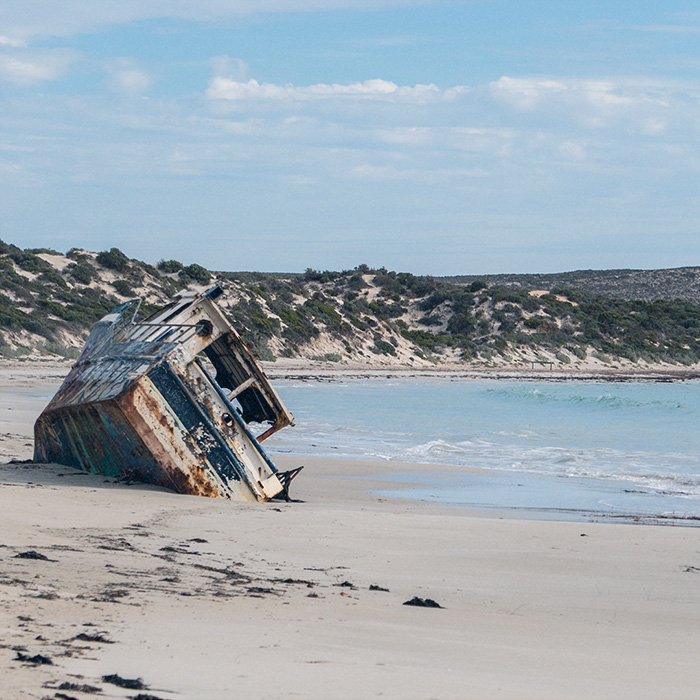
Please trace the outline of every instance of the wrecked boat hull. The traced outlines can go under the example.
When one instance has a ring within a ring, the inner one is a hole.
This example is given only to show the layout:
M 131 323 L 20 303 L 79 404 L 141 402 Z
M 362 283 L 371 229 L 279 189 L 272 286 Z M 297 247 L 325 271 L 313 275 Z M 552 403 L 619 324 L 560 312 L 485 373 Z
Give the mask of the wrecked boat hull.
M 221 291 L 216 287 L 203 294 L 183 294 L 141 324 L 124 321 L 132 306 L 125 304 L 93 326 L 85 351 L 35 425 L 35 460 L 45 462 L 58 462 L 90 472 L 151 483 L 185 494 L 230 498 L 234 500 L 263 501 L 285 493 L 292 475 L 278 471 L 259 442 L 285 425 L 293 425 L 293 418 L 270 385 L 254 358 L 213 300 Z M 256 439 L 249 427 L 249 421 L 269 425 Z

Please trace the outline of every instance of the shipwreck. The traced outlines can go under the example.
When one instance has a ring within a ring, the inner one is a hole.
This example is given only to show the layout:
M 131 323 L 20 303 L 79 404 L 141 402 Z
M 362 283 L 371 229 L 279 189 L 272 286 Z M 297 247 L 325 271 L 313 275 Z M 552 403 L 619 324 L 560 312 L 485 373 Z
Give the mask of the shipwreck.
M 293 417 L 275 392 L 257 361 L 214 301 L 223 293 L 217 285 L 203 293 L 181 292 L 168 304 L 141 322 L 135 322 L 141 300 L 127 301 L 92 326 L 84 351 L 35 425 L 35 461 L 65 464 L 88 472 L 156 484 L 182 493 L 248 501 L 265 501 L 275 497 L 288 498 L 289 483 L 302 467 L 281 473 L 259 444 L 282 427 L 293 425 Z

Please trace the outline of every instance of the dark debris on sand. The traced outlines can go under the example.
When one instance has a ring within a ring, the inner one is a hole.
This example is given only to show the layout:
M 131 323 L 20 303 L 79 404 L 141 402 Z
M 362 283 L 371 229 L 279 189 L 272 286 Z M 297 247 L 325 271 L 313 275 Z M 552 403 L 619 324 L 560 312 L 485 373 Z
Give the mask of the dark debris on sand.
M 15 558 L 28 559 L 32 560 L 51 561 L 56 561 L 51 559 L 45 555 L 40 553 L 33 550 L 28 550 L 30 551 L 21 552 L 13 556 Z
M 101 643 L 109 644 L 113 644 L 115 642 L 109 639 L 98 633 L 93 635 L 88 634 L 84 633 L 80 633 L 74 637 L 74 639 L 83 641 Z
M 309 588 L 313 588 L 316 584 L 314 582 L 304 579 L 284 578 L 286 579 L 271 579 L 271 581 L 280 583 L 289 584 L 293 584 L 304 585 Z
M 102 681 L 123 688 L 137 690 L 147 690 L 148 687 L 141 678 L 131 679 L 123 678 L 117 674 L 102 675 Z
M 437 608 L 442 608 L 442 606 L 432 599 L 428 598 L 424 599 L 414 596 L 413 598 L 403 603 L 403 605 L 420 607 Z
M 85 693 L 90 693 L 94 694 L 103 692 L 100 687 L 94 686 L 87 684 L 80 684 L 69 682 L 63 682 L 58 686 L 57 690 L 64 690 L 75 691 Z
M 35 656 L 30 656 L 17 650 L 15 660 L 36 665 L 53 665 L 53 661 L 49 657 L 39 654 L 33 655 Z
M 346 580 L 341 583 L 333 584 L 334 586 L 338 587 L 349 588 L 353 590 L 357 590 L 357 587 L 352 583 Z

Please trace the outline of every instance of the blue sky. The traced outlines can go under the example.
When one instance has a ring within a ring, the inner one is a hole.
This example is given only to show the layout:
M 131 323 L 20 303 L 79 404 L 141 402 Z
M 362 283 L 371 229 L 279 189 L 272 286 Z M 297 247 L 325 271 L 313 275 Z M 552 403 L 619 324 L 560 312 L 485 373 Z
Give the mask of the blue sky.
M 284 271 L 351 268 L 361 263 L 432 275 L 560 271 L 587 268 L 651 268 L 700 265 L 700 8 L 696 2 L 505 0 L 434 1 L 352 0 L 6 0 L 0 4 L 0 238 L 24 247 L 105 249 L 114 246 L 149 262 L 171 257 L 216 269 Z

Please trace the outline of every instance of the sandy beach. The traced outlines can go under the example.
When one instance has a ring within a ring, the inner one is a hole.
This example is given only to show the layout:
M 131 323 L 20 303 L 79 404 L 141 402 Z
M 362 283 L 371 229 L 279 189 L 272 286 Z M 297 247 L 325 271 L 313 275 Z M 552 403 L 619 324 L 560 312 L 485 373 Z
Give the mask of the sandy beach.
M 279 358 L 274 362 L 263 363 L 267 375 L 273 379 L 283 379 L 333 381 L 338 379 L 423 378 L 487 379 L 626 382 L 633 381 L 686 381 L 700 378 L 700 365 L 685 366 L 665 364 L 645 365 L 622 360 L 606 364 L 591 358 L 575 367 L 562 365 L 558 363 L 525 363 L 514 365 L 505 362 L 494 364 L 447 363 L 436 365 L 407 366 L 378 361 L 366 364 L 336 363 Z
M 445 466 L 310 458 L 293 455 L 275 458 L 281 468 L 306 465 L 292 490 L 297 503 L 244 504 L 180 495 L 140 484 L 126 484 L 55 465 L 10 462 L 0 467 L 0 626 L 0 698 L 133 697 L 200 698 L 697 698 L 700 676 L 695 653 L 700 639 L 700 547 L 697 528 L 652 525 L 521 520 L 372 495 L 383 473 L 451 469 Z M 32 423 L 67 369 L 67 364 L 20 364 L 0 370 L 0 411 L 3 421 L 0 461 L 30 459 Z M 413 597 L 435 600 L 442 608 L 405 606 Z

